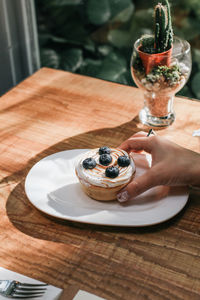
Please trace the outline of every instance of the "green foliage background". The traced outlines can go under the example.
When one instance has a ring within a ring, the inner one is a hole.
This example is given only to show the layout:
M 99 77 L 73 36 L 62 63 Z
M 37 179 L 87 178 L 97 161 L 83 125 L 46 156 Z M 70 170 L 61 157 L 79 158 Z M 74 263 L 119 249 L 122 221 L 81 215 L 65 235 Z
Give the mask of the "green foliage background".
M 132 48 L 134 41 L 143 34 L 152 33 L 153 27 L 153 8 L 157 1 L 137 0 L 35 0 L 37 16 L 41 59 L 41 65 L 44 66 L 68 71 L 128 85 L 134 85 L 130 72 L 130 59 Z M 189 97 L 194 97 L 200 99 L 200 0 L 171 0 L 172 22 L 175 35 L 183 38 L 189 41 L 192 47 L 192 54 L 193 64 L 192 73 L 188 82 L 179 94 Z

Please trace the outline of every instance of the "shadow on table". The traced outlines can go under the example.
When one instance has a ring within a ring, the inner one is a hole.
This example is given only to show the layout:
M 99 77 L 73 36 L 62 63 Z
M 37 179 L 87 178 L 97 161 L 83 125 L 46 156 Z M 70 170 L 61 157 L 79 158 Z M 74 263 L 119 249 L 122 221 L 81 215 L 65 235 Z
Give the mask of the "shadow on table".
M 144 126 L 137 127 L 138 121 L 138 116 L 131 121 L 114 128 L 104 128 L 88 132 L 72 137 L 66 139 L 46 149 L 35 157 L 31 159 L 26 167 L 7 177 L 2 180 L 0 183 L 19 182 L 9 195 L 6 206 L 8 216 L 10 220 L 17 229 L 30 236 L 41 239 L 47 240 L 51 240 L 65 243 L 67 240 L 67 232 L 73 233 L 75 238 L 83 234 L 87 236 L 93 231 L 104 232 L 127 233 L 144 234 L 152 232 L 158 232 L 166 229 L 170 226 L 176 224 L 184 214 L 186 207 L 180 213 L 170 220 L 164 223 L 147 227 L 134 228 L 132 227 L 117 227 L 97 225 L 92 225 L 62 220 L 44 214 L 31 205 L 24 191 L 24 180 L 31 167 L 37 162 L 48 155 L 61 151 L 82 148 L 92 148 L 99 147 L 103 145 L 107 145 L 111 147 L 116 147 L 123 141 L 135 133 L 141 130 L 145 130 Z

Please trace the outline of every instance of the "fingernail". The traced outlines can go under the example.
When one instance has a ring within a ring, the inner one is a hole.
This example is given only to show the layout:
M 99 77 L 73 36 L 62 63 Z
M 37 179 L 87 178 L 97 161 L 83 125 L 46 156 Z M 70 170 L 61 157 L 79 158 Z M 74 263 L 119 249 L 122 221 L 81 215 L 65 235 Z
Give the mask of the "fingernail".
M 118 194 L 117 195 L 117 200 L 122 203 L 123 202 L 124 202 L 128 201 L 130 197 L 127 191 L 124 191 Z

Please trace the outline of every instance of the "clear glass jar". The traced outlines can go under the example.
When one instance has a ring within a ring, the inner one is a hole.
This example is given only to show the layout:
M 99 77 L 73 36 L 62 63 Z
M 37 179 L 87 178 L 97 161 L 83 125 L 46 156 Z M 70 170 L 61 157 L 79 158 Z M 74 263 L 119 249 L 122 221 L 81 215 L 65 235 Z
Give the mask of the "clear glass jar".
M 163 127 L 171 125 L 175 119 L 175 114 L 173 110 L 173 104 L 174 96 L 185 84 L 190 76 L 192 63 L 190 45 L 188 42 L 177 37 L 174 37 L 173 47 L 167 51 L 162 53 L 150 54 L 145 53 L 140 50 L 141 40 L 140 38 L 135 42 L 131 59 L 131 72 L 133 79 L 138 87 L 143 91 L 144 99 L 144 106 L 139 115 L 140 121 L 144 124 L 150 126 Z

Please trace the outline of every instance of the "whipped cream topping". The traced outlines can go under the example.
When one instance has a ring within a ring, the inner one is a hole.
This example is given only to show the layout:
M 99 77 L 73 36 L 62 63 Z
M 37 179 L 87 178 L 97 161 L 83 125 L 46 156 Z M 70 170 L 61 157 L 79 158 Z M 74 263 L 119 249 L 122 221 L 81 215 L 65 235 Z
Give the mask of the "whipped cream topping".
M 133 160 L 131 156 L 128 156 L 127 152 L 123 150 L 119 149 L 112 149 L 111 147 L 111 152 L 110 154 L 112 158 L 111 162 L 108 166 L 104 166 L 99 163 L 99 152 L 98 154 L 99 149 L 97 148 L 98 149 L 93 149 L 85 153 L 79 157 L 79 160 L 78 160 L 75 168 L 77 175 L 82 183 L 86 185 L 90 184 L 102 187 L 113 187 L 124 184 L 129 182 L 130 179 L 135 171 L 135 165 Z M 118 176 L 114 178 L 110 178 L 105 176 L 105 169 L 110 166 L 117 166 L 119 169 L 119 174 Z M 91 157 L 95 159 L 96 163 L 97 164 L 95 168 L 91 169 L 86 169 L 83 167 L 83 163 L 84 159 L 88 158 Z M 117 160 L 119 156 L 123 156 L 124 154 L 130 158 L 130 165 L 126 167 L 121 167 L 117 164 Z

